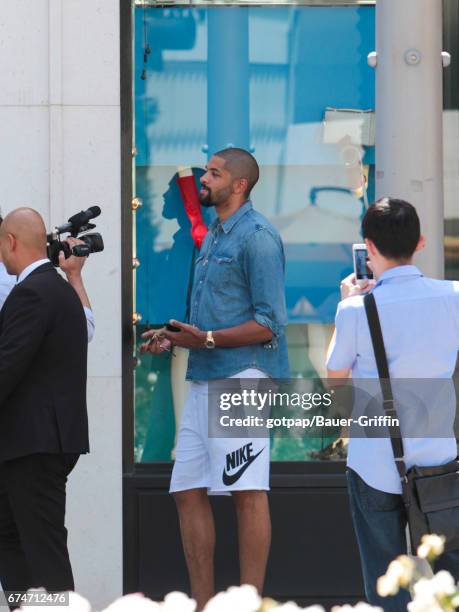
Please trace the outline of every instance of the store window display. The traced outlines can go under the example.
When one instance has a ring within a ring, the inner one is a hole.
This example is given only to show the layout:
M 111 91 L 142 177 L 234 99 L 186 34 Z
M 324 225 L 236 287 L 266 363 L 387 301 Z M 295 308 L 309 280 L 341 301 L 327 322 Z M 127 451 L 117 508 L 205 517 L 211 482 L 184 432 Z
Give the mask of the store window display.
M 310 380 L 311 388 L 321 387 L 320 377 L 325 375 L 325 357 L 339 295 L 339 280 L 352 271 L 352 243 L 361 242 L 360 220 L 367 204 L 374 196 L 374 144 L 359 123 L 365 111 L 370 119 L 374 106 L 374 71 L 367 66 L 366 57 L 374 48 L 374 6 L 332 6 L 155 8 L 143 5 L 136 8 L 135 14 L 136 192 L 144 204 L 137 214 L 136 232 L 139 267 L 137 274 L 137 307 L 143 318 L 137 329 L 138 342 L 147 325 L 159 325 L 172 318 L 184 321 L 193 255 L 196 251 L 176 176 L 178 165 L 193 165 L 197 181 L 212 151 L 232 144 L 253 151 L 260 163 L 262 177 L 253 194 L 254 204 L 281 233 L 286 253 L 286 295 L 289 323 L 287 334 L 292 377 Z M 171 461 L 173 454 L 176 423 L 185 390 L 184 375 L 186 354 L 173 357 L 142 356 L 136 372 L 136 462 Z M 346 450 L 336 445 L 340 432 L 326 438 L 318 429 L 316 437 L 273 439 L 271 459 L 275 461 L 304 461 L 342 459 Z M 355 113 L 341 135 L 330 129 L 330 109 L 349 109 Z

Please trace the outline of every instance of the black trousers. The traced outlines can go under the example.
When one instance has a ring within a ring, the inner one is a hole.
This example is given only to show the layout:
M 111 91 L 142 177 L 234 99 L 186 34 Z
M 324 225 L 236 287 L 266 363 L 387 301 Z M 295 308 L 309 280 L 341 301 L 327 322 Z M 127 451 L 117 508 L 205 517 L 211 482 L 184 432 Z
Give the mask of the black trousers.
M 79 454 L 34 454 L 0 463 L 0 581 L 4 591 L 26 591 L 30 588 L 43 587 L 51 592 L 74 590 L 74 582 L 67 547 L 67 531 L 65 527 L 66 480 L 79 458 Z

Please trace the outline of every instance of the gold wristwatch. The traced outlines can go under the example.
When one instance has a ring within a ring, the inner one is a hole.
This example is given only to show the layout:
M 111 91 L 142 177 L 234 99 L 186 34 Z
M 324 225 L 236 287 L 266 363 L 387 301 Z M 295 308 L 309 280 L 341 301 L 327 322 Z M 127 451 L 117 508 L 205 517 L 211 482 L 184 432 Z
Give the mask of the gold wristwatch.
M 214 340 L 212 331 L 207 331 L 207 333 L 205 343 L 205 347 L 208 349 L 214 349 L 215 347 L 215 340 Z

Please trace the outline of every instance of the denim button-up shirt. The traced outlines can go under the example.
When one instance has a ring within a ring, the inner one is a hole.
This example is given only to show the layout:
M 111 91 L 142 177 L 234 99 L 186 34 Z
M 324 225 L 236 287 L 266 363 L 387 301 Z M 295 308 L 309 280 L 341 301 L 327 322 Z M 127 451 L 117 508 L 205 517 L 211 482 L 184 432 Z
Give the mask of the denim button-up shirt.
M 229 377 L 247 368 L 258 368 L 273 378 L 289 378 L 289 370 L 285 331 L 287 321 L 285 300 L 284 279 L 285 258 L 281 239 L 276 229 L 260 214 L 253 209 L 251 202 L 247 202 L 222 223 L 217 218 L 213 221 L 205 238 L 196 262 L 190 309 L 190 323 L 205 331 L 214 331 L 239 325 L 252 319 L 272 330 L 273 339 L 266 343 L 233 348 L 217 347 L 213 349 L 194 349 L 190 351 L 187 375 L 187 380 L 206 380 Z

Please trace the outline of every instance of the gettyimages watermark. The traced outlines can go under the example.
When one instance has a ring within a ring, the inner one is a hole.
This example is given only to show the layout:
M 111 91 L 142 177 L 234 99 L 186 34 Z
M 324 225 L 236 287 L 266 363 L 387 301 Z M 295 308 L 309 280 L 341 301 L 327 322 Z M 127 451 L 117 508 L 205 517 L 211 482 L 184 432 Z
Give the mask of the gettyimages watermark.
M 230 379 L 209 381 L 208 391 L 209 411 L 209 437 L 235 438 L 276 436 L 281 437 L 319 437 L 344 433 L 348 437 L 382 438 L 386 437 L 423 438 L 447 438 L 456 437 L 455 426 L 457 407 L 455 381 L 448 379 L 393 379 L 382 383 L 391 386 L 394 402 L 393 407 L 384 401 L 379 379 L 295 379 L 279 381 L 268 379 Z

